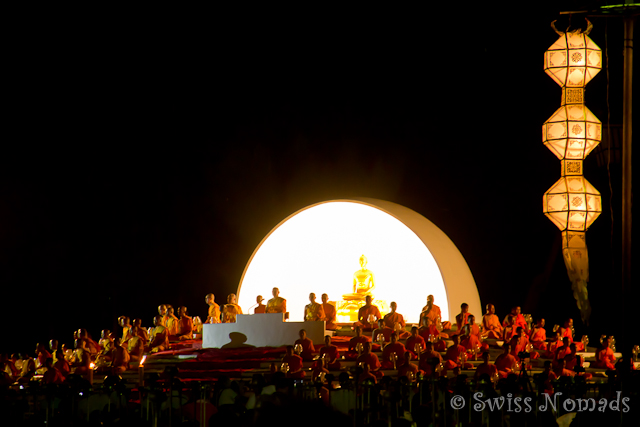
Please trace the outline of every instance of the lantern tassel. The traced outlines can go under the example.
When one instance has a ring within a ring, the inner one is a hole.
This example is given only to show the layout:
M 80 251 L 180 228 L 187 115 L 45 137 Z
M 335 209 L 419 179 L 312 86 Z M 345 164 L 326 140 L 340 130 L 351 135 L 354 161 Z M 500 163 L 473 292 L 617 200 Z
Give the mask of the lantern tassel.
M 588 259 L 588 252 L 585 244 L 582 248 L 571 247 L 563 248 L 563 255 L 569 278 L 572 283 L 573 294 L 580 312 L 583 323 L 587 324 L 591 313 L 591 308 L 588 297 L 587 283 L 589 278 Z

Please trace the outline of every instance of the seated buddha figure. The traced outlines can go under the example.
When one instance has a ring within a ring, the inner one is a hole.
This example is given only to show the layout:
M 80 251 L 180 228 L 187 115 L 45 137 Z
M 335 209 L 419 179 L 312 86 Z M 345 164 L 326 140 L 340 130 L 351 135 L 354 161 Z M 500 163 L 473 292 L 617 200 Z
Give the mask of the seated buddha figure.
M 367 259 L 363 254 L 359 260 L 361 268 L 354 273 L 353 280 L 353 293 L 343 295 L 343 299 L 348 301 L 351 300 L 364 300 L 367 295 L 372 295 L 371 291 L 375 288 L 375 284 L 373 272 L 366 268 L 367 263 Z

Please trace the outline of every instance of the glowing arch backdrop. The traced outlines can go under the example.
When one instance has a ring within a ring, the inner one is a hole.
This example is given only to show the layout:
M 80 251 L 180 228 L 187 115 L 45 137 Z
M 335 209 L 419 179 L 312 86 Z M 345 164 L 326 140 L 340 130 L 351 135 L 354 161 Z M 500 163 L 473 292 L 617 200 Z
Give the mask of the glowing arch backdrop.
M 360 268 L 359 258 L 363 253 L 368 259 L 367 267 L 375 274 L 375 299 L 398 302 L 398 312 L 403 314 L 407 322 L 417 323 L 419 314 L 429 294 L 434 294 L 436 304 L 441 307 L 443 320 L 453 318 L 459 311 L 460 303 L 469 303 L 469 311 L 479 318 L 482 314 L 481 304 L 475 282 L 466 262 L 452 241 L 437 227 L 427 219 L 413 210 L 391 202 L 374 199 L 357 199 L 324 201 L 304 208 L 287 217 L 266 236 L 255 250 L 245 268 L 238 289 L 239 303 L 245 312 L 252 311 L 257 294 L 270 299 L 272 287 L 279 287 L 281 296 L 287 299 L 287 307 L 292 321 L 301 321 L 309 293 L 314 292 L 319 303 L 321 293 L 328 293 L 330 302 L 341 300 L 343 294 L 353 292 L 353 273 Z

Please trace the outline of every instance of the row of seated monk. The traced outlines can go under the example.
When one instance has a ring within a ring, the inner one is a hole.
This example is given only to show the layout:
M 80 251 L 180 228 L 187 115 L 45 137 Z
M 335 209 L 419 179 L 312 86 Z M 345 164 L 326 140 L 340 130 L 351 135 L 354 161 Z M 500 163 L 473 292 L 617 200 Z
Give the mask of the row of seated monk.
M 544 319 L 539 319 L 535 325 L 530 325 L 517 307 L 500 323 L 495 313 L 495 307 L 491 304 L 487 305 L 481 324 L 475 324 L 475 317 L 468 312 L 468 304 L 461 304 L 461 313 L 456 316 L 456 328 L 452 328 L 450 322 L 441 322 L 441 311 L 430 294 L 420 316 L 420 328 L 414 327 L 411 333 L 407 332 L 403 316 L 396 312 L 397 304 L 391 303 L 391 312 L 383 318 L 369 296 L 359 313 L 359 319 L 354 325 L 356 335 L 350 344 L 348 358 L 353 356 L 358 339 L 363 339 L 362 331 L 371 331 L 376 323 L 379 327 L 372 332 L 373 342 L 390 343 L 393 335 L 398 339 L 407 339 L 405 350 L 416 357 L 429 346 L 436 352 L 448 352 L 444 339 L 451 337 L 459 341 L 458 345 L 466 349 L 467 357 L 471 357 L 488 348 L 486 338 L 503 339 L 510 347 L 510 353 L 514 358 L 524 350 L 534 358 L 541 355 L 558 360 L 567 355 L 573 346 L 578 351 L 583 351 L 587 341 L 574 342 L 573 319 L 567 319 L 561 328 L 554 328 L 555 337 L 547 340 Z M 14 379 L 28 380 L 38 369 L 59 371 L 63 377 L 72 369 L 79 374 L 87 374 L 93 364 L 96 371 L 121 373 L 128 368 L 130 361 L 140 360 L 144 353 L 153 353 L 169 349 L 169 339 L 180 340 L 192 338 L 193 334 L 201 331 L 201 323 L 198 317 L 190 318 L 186 307 L 179 307 L 177 318 L 171 305 L 163 304 L 158 307 L 159 315 L 154 318 L 154 327 L 147 330 L 141 326 L 141 319 L 135 319 L 131 325 L 128 317 L 122 316 L 118 319 L 123 332 L 121 338 L 105 329 L 99 342 L 94 341 L 84 329 L 74 332 L 74 349 L 57 348 L 57 341 L 52 340 L 50 353 L 43 345 L 37 345 L 36 360 L 26 357 L 26 363 L 21 363 L 19 368 L 12 366 L 11 359 L 5 356 L 2 363 L 3 373 Z M 616 367 L 612 337 L 603 341 L 602 347 L 596 354 L 596 361 L 590 366 L 611 369 Z M 286 310 L 286 300 L 280 298 L 278 290 L 273 288 L 274 298 L 264 308 Z M 205 297 L 211 311 L 217 307 L 212 293 Z M 402 363 L 405 351 L 400 349 L 386 351 L 397 355 Z M 462 355 L 462 349 L 447 359 L 451 361 Z M 228 300 L 231 305 L 235 304 L 235 295 L 231 294 Z M 314 299 L 310 298 L 311 303 L 306 307 L 313 306 Z M 212 321 L 215 316 L 209 316 L 208 321 Z M 50 357 L 51 365 L 46 366 Z M 416 343 L 421 346 L 416 350 Z
M 444 375 L 449 369 L 459 373 L 463 369 L 474 369 L 468 360 L 481 356 L 484 362 L 477 367 L 475 374 L 476 378 L 483 374 L 488 374 L 494 379 L 505 378 L 510 374 L 519 372 L 528 361 L 540 357 L 552 359 L 545 364 L 545 378 L 580 375 L 586 380 L 592 377 L 592 373 L 586 373 L 583 368 L 583 359 L 578 353 L 578 343 L 572 342 L 572 334 L 555 340 L 535 341 L 535 348 L 531 337 L 541 338 L 540 329 L 544 330 L 544 319 L 540 319 L 535 327 L 530 330 L 517 326 L 511 339 L 503 344 L 503 353 L 497 357 L 494 364 L 489 362 L 489 344 L 482 335 L 473 315 L 469 315 L 466 325 L 451 334 L 452 345 L 447 348 L 444 338 L 450 338 L 433 325 L 429 317 L 425 317 L 422 327 L 413 326 L 410 333 L 389 328 L 381 318 L 377 329 L 373 330 L 370 338 L 364 334 L 361 326 L 355 326 L 355 336 L 349 342 L 347 353 L 342 356 L 342 360 L 355 360 L 364 369 L 363 378 L 384 376 L 383 370 L 398 370 L 398 375 L 406 375 L 410 379 L 419 373 L 425 376 Z M 300 330 L 300 339 L 288 348 L 281 367 L 291 378 L 305 378 L 302 361 L 313 361 L 311 376 L 315 379 L 318 374 L 341 369 L 340 353 L 337 347 L 331 344 L 331 336 L 325 336 L 325 345 L 320 348 L 317 355 L 313 342 L 306 336 L 306 331 Z M 591 363 L 591 368 L 616 369 L 611 337 L 604 339 L 601 347 L 596 353 L 596 361 Z M 490 316 L 495 307 L 488 304 L 487 311 Z M 382 350 L 382 362 L 374 352 Z M 634 370 L 634 364 L 621 361 L 630 368 Z M 569 330 L 570 318 L 563 329 Z M 418 359 L 418 364 L 412 363 L 411 359 Z M 272 370 L 277 370 L 277 366 L 272 363 Z M 407 339 L 402 343 L 402 337 Z

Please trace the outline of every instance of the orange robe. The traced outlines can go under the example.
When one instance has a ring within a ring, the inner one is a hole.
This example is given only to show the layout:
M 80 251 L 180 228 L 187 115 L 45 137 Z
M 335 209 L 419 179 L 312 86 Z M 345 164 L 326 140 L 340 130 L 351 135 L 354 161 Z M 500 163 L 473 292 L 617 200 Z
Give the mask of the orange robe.
M 366 363 L 369 365 L 371 373 L 377 377 L 382 377 L 383 373 L 379 371 L 381 365 L 378 358 L 376 354 L 372 353 L 363 354 L 357 358 L 357 363 Z
M 149 351 L 153 353 L 166 350 L 169 348 L 168 330 L 165 326 L 159 325 L 152 330 L 149 346 Z
M 405 346 L 407 350 L 411 352 L 414 357 L 418 355 L 417 354 L 415 350 L 415 346 L 418 344 L 421 345 L 422 349 L 424 350 L 426 346 L 426 343 L 423 337 L 419 335 L 415 336 L 417 337 L 410 336 L 406 341 Z
M 285 313 L 286 311 L 286 299 L 280 297 L 276 297 L 269 300 L 267 303 L 265 311 L 267 313 Z
M 584 351 L 584 345 L 582 342 L 578 341 L 579 342 L 574 342 L 573 337 L 571 330 L 572 329 L 566 328 L 561 328 L 560 333 L 561 331 L 561 339 L 568 336 L 569 340 L 570 345 L 571 343 L 575 343 L 576 347 L 577 352 Z
M 166 319 L 165 325 L 168 330 L 170 335 L 176 335 L 178 330 L 178 318 L 174 316 L 167 316 Z
M 590 367 L 597 368 L 615 370 L 615 358 L 613 350 L 608 347 L 603 349 L 598 350 L 595 355 L 596 361 L 591 364 Z
M 326 329 L 337 329 L 336 318 L 336 311 L 335 307 L 331 304 L 327 303 L 322 304 L 325 315 L 326 326 Z
M 221 312 L 220 311 L 220 307 L 217 303 L 213 303 L 213 304 L 209 306 L 208 313 L 208 317 L 205 323 L 220 323 L 220 316 Z
M 509 354 L 504 355 L 506 354 L 502 353 L 496 358 L 495 365 L 501 378 L 506 378 L 509 374 L 513 372 L 516 364 L 516 360 L 513 355 Z
M 391 359 L 391 355 L 396 352 L 397 360 L 396 368 L 404 363 L 404 354 L 406 350 L 405 346 L 401 343 L 397 342 L 395 344 L 391 343 L 386 345 L 382 353 L 383 362 L 382 363 L 382 369 L 393 369 L 393 363 Z
M 502 339 L 502 334 L 503 328 L 499 321 L 499 317 L 494 314 L 486 314 L 483 316 L 482 323 L 483 327 L 486 332 L 487 338 L 496 339 Z
M 372 341 L 378 343 L 379 341 L 379 337 L 381 334 L 384 338 L 384 342 L 390 342 L 390 339 L 391 335 L 394 331 L 393 329 L 385 326 L 384 328 L 380 329 L 375 329 L 372 333 Z
M 468 313 L 459 313 L 456 317 L 456 324 L 457 328 L 454 334 L 460 334 L 462 329 L 468 322 L 468 317 L 472 314 L 467 312 Z
M 319 351 L 320 358 L 325 354 L 327 359 L 328 365 L 328 369 L 333 370 L 339 370 L 340 368 L 339 353 L 337 346 L 333 345 L 328 347 L 324 345 Z
M 266 313 L 266 306 L 262 304 L 259 304 L 254 310 L 254 314 L 261 314 Z
M 223 308 L 223 323 L 235 323 L 237 314 L 243 314 L 240 306 L 236 304 L 225 304 Z
M 466 349 L 462 346 L 458 344 L 457 346 L 453 345 L 448 348 L 445 354 L 445 369 L 452 369 L 458 367 L 465 369 L 472 369 L 473 365 L 467 362 L 461 365 L 458 364 L 458 359 L 461 355 L 466 353 Z
M 345 359 L 350 360 L 356 360 L 358 356 L 358 351 L 357 353 L 356 347 L 358 343 L 362 343 L 364 347 L 364 342 L 372 342 L 369 338 L 365 336 L 358 337 L 354 337 L 350 339 L 348 346 L 348 350 L 345 355 Z
M 398 376 L 401 377 L 403 376 L 408 377 L 409 372 L 410 374 L 411 372 L 414 376 L 418 374 L 419 370 L 418 366 L 410 362 L 409 363 L 398 366 Z
M 178 331 L 177 335 L 187 338 L 192 338 L 193 328 L 193 321 L 191 317 L 187 316 L 182 316 L 178 324 Z
M 382 317 L 379 310 L 377 306 L 373 305 L 368 306 L 364 306 L 359 309 L 358 314 L 358 321 L 354 323 L 354 327 L 356 326 L 360 326 L 364 329 L 372 329 L 376 323 L 369 323 L 369 316 L 372 315 L 376 317 L 376 321 Z
M 470 325 L 470 333 L 462 339 L 461 345 L 465 347 L 468 351 L 468 355 L 471 356 L 475 354 L 476 346 L 482 350 L 486 352 L 489 348 L 488 344 L 480 342 L 480 329 L 478 325 L 474 324 L 475 325 Z
M 423 306 L 422 312 L 420 316 L 421 320 L 424 317 L 429 317 L 434 325 L 437 323 L 437 319 L 440 318 L 442 322 L 441 315 L 441 311 L 440 307 L 434 304 L 431 309 L 428 313 L 426 312 L 428 309 L 428 305 L 424 307 Z
M 325 314 L 323 309 L 323 305 L 319 303 L 310 303 L 305 306 L 304 315 L 304 321 L 320 321 L 324 320 Z
M 300 356 L 294 354 L 290 356 L 284 356 L 282 362 L 287 363 L 289 367 L 289 371 L 287 374 L 287 378 L 304 378 L 306 373 L 302 370 L 303 366 L 302 359 Z
M 383 319 L 386 326 L 390 328 L 394 328 L 395 323 L 400 323 L 401 327 L 405 328 L 406 324 L 402 315 L 396 312 L 397 313 L 389 313 L 385 315 Z
M 486 374 L 491 378 L 498 370 L 495 364 L 489 363 L 483 363 L 479 365 L 478 365 L 476 369 L 474 376 L 477 381 L 479 379 L 481 375 Z
M 313 342 L 308 338 L 303 339 L 305 340 L 300 339 L 296 340 L 294 344 L 300 344 L 302 347 L 302 351 L 300 355 L 301 356 L 303 360 L 307 361 L 312 360 L 313 356 L 313 353 L 317 350 L 315 350 Z
M 433 359 L 437 359 L 438 363 L 442 363 L 443 361 L 442 356 L 437 352 L 432 350 L 431 352 L 424 351 L 426 352 L 421 353 L 420 357 L 419 366 L 420 370 L 424 372 L 426 376 L 431 376 L 435 373 L 433 367 L 431 364 Z
M 448 336 L 439 332 L 436 327 L 432 324 L 429 328 L 422 327 L 419 331 L 419 335 L 426 341 L 428 341 L 431 334 L 432 339 L 434 339 L 433 343 L 435 351 L 446 351 L 446 343 L 443 339 L 435 341 L 436 337 L 440 336 L 442 338 L 448 337 Z
M 543 328 L 535 327 L 532 332 L 530 340 L 534 348 L 540 350 L 547 350 L 548 346 L 546 340 L 546 330 Z

